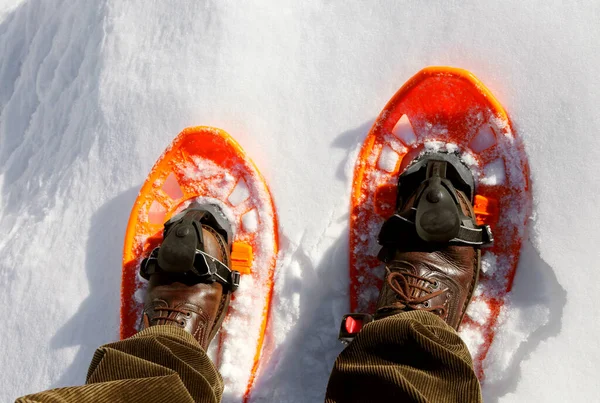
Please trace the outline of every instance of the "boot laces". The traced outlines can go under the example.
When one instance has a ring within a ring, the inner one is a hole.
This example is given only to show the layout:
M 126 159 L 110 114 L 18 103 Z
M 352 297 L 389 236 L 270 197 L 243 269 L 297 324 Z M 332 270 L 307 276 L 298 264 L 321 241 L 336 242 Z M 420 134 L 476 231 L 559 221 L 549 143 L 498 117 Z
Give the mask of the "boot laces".
M 407 308 L 417 310 L 428 311 L 443 316 L 446 312 L 446 308 L 442 305 L 430 306 L 428 301 L 444 293 L 447 289 L 434 291 L 430 288 L 419 285 L 421 281 L 436 287 L 437 281 L 408 272 L 394 271 L 387 276 L 387 282 L 390 287 L 396 294 L 396 298 L 402 309 Z M 414 290 L 418 290 L 423 293 L 415 293 L 422 296 L 412 296 Z M 417 306 L 421 304 L 426 304 L 423 306 Z
M 178 320 L 176 317 L 172 317 L 169 315 L 173 312 L 180 313 L 185 315 L 188 317 L 192 315 L 189 311 L 176 308 L 164 307 L 163 305 L 158 307 L 154 307 L 154 312 L 159 314 L 155 316 L 150 319 L 150 322 L 153 322 L 161 320 L 169 321 L 178 323 L 180 326 L 184 326 L 186 322 Z M 166 312 L 166 316 L 161 316 L 162 312 Z

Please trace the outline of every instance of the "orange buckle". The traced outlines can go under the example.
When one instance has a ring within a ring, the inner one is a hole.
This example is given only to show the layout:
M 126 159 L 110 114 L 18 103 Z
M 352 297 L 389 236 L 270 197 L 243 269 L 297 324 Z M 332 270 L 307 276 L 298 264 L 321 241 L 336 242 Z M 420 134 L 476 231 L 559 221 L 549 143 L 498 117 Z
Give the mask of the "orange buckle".
M 489 225 L 495 225 L 498 220 L 498 203 L 496 199 L 490 198 L 485 197 L 480 195 L 475 195 L 474 211 L 476 215 L 477 224 L 480 225 L 486 224 Z
M 246 243 L 242 242 L 233 242 L 232 249 L 230 257 L 231 259 L 231 269 L 237 271 L 241 274 L 250 274 L 253 258 L 253 253 L 252 246 Z

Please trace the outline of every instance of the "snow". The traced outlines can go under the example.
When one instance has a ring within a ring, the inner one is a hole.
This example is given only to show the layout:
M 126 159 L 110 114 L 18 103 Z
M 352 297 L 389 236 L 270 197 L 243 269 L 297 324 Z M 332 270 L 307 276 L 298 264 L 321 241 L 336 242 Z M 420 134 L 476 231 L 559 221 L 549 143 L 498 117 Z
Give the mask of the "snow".
M 409 145 L 416 141 L 416 137 L 413 129 L 409 119 L 407 115 L 403 115 L 396 124 L 392 130 L 393 134 L 397 136 L 404 144 Z
M 238 181 L 238 182 L 229 196 L 228 200 L 233 206 L 237 206 L 247 199 L 249 196 L 249 192 L 246 184 L 243 179 Z
M 504 184 L 506 178 L 505 175 L 504 161 L 500 158 L 491 162 L 484 167 L 483 172 L 483 176 L 480 180 L 481 183 L 488 185 L 495 185 Z
M 492 130 L 489 125 L 484 125 L 480 130 L 478 134 L 473 138 L 469 144 L 469 148 L 475 152 L 480 152 L 490 147 L 495 144 L 496 140 L 495 141 L 495 136 Z
M 242 224 L 245 230 L 251 233 L 255 232 L 258 228 L 258 218 L 257 214 L 256 209 L 252 209 L 244 214 L 242 217 Z
M 471 319 L 480 324 L 484 324 L 490 314 L 490 309 L 488 305 L 485 301 L 481 300 L 474 299 L 468 306 L 467 313 Z
M 166 213 L 166 209 L 163 205 L 156 201 L 153 201 L 149 209 L 148 214 L 148 222 L 155 224 L 165 223 Z
M 399 155 L 390 147 L 386 145 L 382 150 L 378 162 L 378 168 L 379 168 L 387 172 L 394 172 L 399 161 Z
M 175 173 L 170 173 L 162 187 L 162 189 L 169 198 L 176 200 L 182 198 L 184 195 L 182 190 L 174 174 Z
M 5 308 L 0 365 L 5 379 L 0 401 L 52 387 L 83 383 L 95 347 L 117 339 L 122 242 L 129 212 L 141 184 L 158 155 L 183 127 L 202 124 L 220 127 L 233 134 L 256 163 L 270 185 L 279 216 L 281 251 L 276 278 L 269 359 L 258 376 L 253 401 L 322 401 L 329 372 L 342 346 L 336 339 L 340 318 L 348 309 L 348 200 L 357 149 L 382 107 L 408 78 L 426 65 L 452 65 L 473 71 L 492 91 L 508 111 L 529 152 L 535 208 L 509 305 L 485 364 L 487 377 L 483 390 L 486 402 L 558 401 L 594 401 L 600 390 L 594 373 L 600 362 L 600 341 L 595 337 L 600 306 L 594 303 L 598 269 L 599 173 L 600 78 L 597 74 L 600 5 L 593 1 L 551 3 L 515 1 L 442 3 L 364 2 L 179 2 L 176 9 L 168 2 L 93 0 L 52 1 L 2 0 L 0 4 L 0 251 L 0 299 Z M 515 175 L 511 161 L 505 161 L 505 177 Z M 474 333 L 468 346 L 478 345 Z

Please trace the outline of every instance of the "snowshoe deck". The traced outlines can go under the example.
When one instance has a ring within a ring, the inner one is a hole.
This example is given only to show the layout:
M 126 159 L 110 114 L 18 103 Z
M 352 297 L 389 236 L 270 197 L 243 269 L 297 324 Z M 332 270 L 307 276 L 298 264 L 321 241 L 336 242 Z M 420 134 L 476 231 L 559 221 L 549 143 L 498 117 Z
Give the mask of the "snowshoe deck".
M 224 131 L 208 127 L 191 127 L 182 131 L 155 164 L 142 187 L 133 207 L 127 228 L 124 247 L 121 298 L 121 337 L 126 338 L 136 333 L 139 325 L 146 282 L 138 275 L 140 264 L 162 240 L 164 222 L 194 202 L 217 205 L 226 217 L 233 234 L 231 257 L 231 269 L 241 273 L 240 284 L 233 296 L 228 315 L 209 351 L 222 374 L 230 396 L 247 400 L 258 368 L 271 304 L 274 272 L 278 250 L 278 226 L 276 213 L 268 187 L 258 170 L 239 145 Z
M 478 224 L 490 224 L 494 238 L 494 244 L 482 252 L 482 270 L 473 299 L 462 322 L 460 332 L 472 353 L 478 375 L 483 380 L 486 355 L 493 341 L 500 316 L 513 283 L 531 204 L 528 163 L 522 142 L 516 135 L 505 111 L 487 88 L 468 71 L 447 67 L 430 67 L 422 70 L 413 77 L 395 94 L 382 111 L 363 143 L 355 168 L 351 200 L 350 231 L 350 305 L 352 312 L 374 312 L 379 289 L 383 278 L 383 264 L 377 258 L 378 250 L 377 235 L 384 221 L 395 213 L 398 177 L 416 157 L 426 153 L 444 152 L 457 155 L 474 175 L 474 206 Z

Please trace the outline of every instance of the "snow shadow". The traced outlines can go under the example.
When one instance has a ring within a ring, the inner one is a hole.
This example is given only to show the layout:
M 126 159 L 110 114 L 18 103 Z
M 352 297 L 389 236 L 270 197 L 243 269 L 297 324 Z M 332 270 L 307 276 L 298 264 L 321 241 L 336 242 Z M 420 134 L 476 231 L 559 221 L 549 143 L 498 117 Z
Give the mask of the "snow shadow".
M 96 211 L 92 218 L 86 249 L 86 273 L 89 284 L 89 294 L 79 307 L 77 311 L 51 339 L 50 346 L 54 349 L 77 346 L 79 349 L 71 365 L 51 387 L 83 384 L 94 352 L 100 345 L 119 340 L 120 287 L 121 283 L 122 251 L 125 232 L 131 208 L 138 194 L 139 186 L 129 189 L 106 203 Z
M 281 245 L 285 247 L 289 260 L 287 265 L 281 268 L 284 272 L 289 269 L 302 271 L 300 276 L 290 276 L 277 284 L 277 299 L 273 303 L 289 305 L 294 299 L 298 304 L 292 317 L 271 319 L 281 323 L 275 331 L 282 333 L 283 340 L 271 354 L 261 371 L 252 394 L 252 401 L 310 402 L 323 400 L 332 366 L 343 345 L 336 339 L 341 318 L 348 310 L 348 234 L 347 227 L 316 264 L 313 255 L 300 244 L 295 245 L 288 239 L 282 236 Z M 347 216 L 342 219 L 347 222 Z
M 498 402 L 499 398 L 511 392 L 515 391 L 521 375 L 520 364 L 528 358 L 544 340 L 559 334 L 562 326 L 562 317 L 567 298 L 567 292 L 558 282 L 553 268 L 542 259 L 530 240 L 526 240 L 522 248 L 519 264 L 509 302 L 511 307 L 506 322 L 497 332 L 497 340 L 490 350 L 489 357 L 484 365 L 486 369 L 487 379 L 483 382 L 482 391 L 485 402 Z
M 23 2 L 7 15 L 0 25 L 0 51 L 3 57 L 0 67 L 0 174 L 4 177 L 1 185 L 3 210 L 7 213 L 15 213 L 25 207 L 32 216 L 43 217 L 45 210 L 53 205 L 55 196 L 69 191 L 72 172 L 68 169 L 77 161 L 84 165 L 95 139 L 94 135 L 103 120 L 99 108 L 98 96 L 101 65 L 100 56 L 104 35 L 105 0 L 59 0 L 55 1 L 29 0 Z
M 274 307 L 271 318 L 271 337 L 277 339 L 275 351 L 265 351 L 267 360 L 261 369 L 252 394 L 252 401 L 273 401 L 290 402 L 323 401 L 329 377 L 335 360 L 344 347 L 337 338 L 342 316 L 349 312 L 349 255 L 348 204 L 323 207 L 331 211 L 329 220 L 324 223 L 323 233 L 310 240 L 304 233 L 296 243 L 284 234 L 280 235 L 281 254 L 276 275 Z M 340 195 L 340 199 L 349 201 L 356 152 L 372 126 L 372 120 L 356 128 L 343 132 L 332 141 L 331 148 L 345 150 L 344 155 L 334 172 L 336 179 L 347 183 L 346 195 Z
M 352 152 L 359 149 L 374 123 L 375 119 L 366 122 L 354 129 L 346 131 L 335 138 L 331 145 L 332 148 L 346 150 L 346 157 L 339 164 L 336 170 L 336 178 L 351 184 L 356 156 Z

